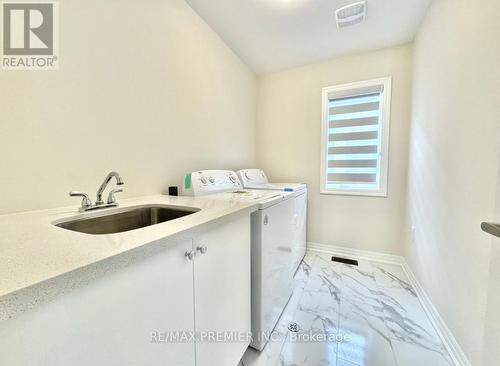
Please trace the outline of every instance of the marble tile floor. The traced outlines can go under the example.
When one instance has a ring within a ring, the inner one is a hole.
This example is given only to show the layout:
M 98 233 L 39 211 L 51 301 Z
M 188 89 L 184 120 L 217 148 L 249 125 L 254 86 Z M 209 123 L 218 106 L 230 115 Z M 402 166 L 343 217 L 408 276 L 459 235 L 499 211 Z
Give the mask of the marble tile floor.
M 400 266 L 364 261 L 359 261 L 359 266 L 348 265 L 331 261 L 331 255 L 310 252 L 305 257 L 295 277 L 295 286 L 293 294 L 276 327 L 273 338 L 262 352 L 249 348 L 241 361 L 241 366 L 453 366 L 453 362 L 424 311 L 416 294 Z M 299 332 L 288 331 L 289 323 L 297 323 Z

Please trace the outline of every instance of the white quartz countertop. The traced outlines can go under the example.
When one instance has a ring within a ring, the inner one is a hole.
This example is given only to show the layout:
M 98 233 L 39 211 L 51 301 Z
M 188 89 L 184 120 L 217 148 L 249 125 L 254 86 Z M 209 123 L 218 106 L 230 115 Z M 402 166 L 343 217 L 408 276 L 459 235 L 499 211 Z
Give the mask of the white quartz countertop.
M 255 203 L 247 203 L 212 199 L 200 197 L 177 197 L 158 195 L 120 201 L 120 207 L 101 210 L 80 214 L 76 206 L 70 207 L 5 215 L 0 215 L 0 299 L 5 296 L 64 274 L 93 264 L 165 238 L 179 236 L 229 216 L 237 214 L 248 214 L 257 209 Z M 79 217 L 101 215 L 131 207 L 144 205 L 167 205 L 200 208 L 199 212 L 170 221 L 126 232 L 102 235 L 93 235 L 70 231 L 53 225 L 53 223 Z

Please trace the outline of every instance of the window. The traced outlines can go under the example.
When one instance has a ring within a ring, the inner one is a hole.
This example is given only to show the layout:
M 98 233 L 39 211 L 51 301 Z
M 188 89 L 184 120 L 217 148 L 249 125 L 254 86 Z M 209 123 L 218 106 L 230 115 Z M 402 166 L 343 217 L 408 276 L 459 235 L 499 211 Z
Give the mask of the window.
M 389 134 L 391 89 L 391 77 L 324 88 L 323 96 L 322 141 L 321 177 L 320 193 L 327 194 L 359 195 L 374 196 L 387 196 L 387 185 Z

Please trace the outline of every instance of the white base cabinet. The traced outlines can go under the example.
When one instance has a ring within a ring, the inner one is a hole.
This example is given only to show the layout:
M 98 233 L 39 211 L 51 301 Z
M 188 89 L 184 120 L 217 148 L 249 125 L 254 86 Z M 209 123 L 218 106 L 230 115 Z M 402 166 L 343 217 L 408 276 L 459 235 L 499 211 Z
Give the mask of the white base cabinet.
M 165 332 L 184 332 L 193 334 L 213 331 L 250 332 L 250 215 L 231 221 L 201 235 L 172 244 L 158 253 L 115 272 L 106 275 L 59 297 L 50 302 L 39 305 L 15 318 L 0 323 L 0 365 L 17 366 L 136 366 L 153 365 L 198 366 L 202 365 L 236 366 L 249 343 L 197 343 L 193 339 L 182 342 L 165 342 L 161 337 L 154 343 L 154 333 L 165 335 Z M 198 251 L 192 261 L 185 254 L 197 250 L 198 246 L 206 248 L 205 255 Z

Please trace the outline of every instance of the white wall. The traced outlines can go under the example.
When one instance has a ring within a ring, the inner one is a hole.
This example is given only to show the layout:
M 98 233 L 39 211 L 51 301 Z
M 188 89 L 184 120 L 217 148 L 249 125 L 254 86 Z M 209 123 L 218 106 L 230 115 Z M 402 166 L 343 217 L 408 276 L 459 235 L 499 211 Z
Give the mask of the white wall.
M 0 213 L 80 203 L 67 197 L 69 190 L 78 189 L 93 194 L 109 170 L 119 170 L 126 183 L 124 196 L 136 196 L 163 192 L 169 184 L 181 184 L 186 171 L 205 168 L 237 168 L 255 163 L 255 129 L 256 77 L 183 0 L 149 0 L 143 1 L 121 0 L 60 0 L 60 70 L 51 72 L 15 71 L 0 71 Z
M 481 221 L 493 218 L 494 214 L 500 141 L 500 61 L 499 24 L 493 15 L 500 13 L 500 3 L 496 0 L 475 1 L 469 0 L 435 0 L 415 41 L 413 104 L 409 173 L 408 218 L 406 233 L 405 256 L 435 305 L 458 340 L 473 365 L 479 365 L 481 358 L 489 275 L 491 238 L 480 230 Z
M 401 231 L 404 221 L 408 148 L 408 136 L 410 116 L 412 45 L 403 46 L 336 59 L 326 62 L 258 76 L 258 107 L 257 142 L 258 162 L 273 181 L 307 182 L 309 189 L 309 212 L 308 237 L 309 241 L 388 253 L 401 253 Z M 388 198 L 325 195 L 319 195 L 321 128 L 321 92 L 323 87 L 393 75 L 392 109 L 388 191 Z

